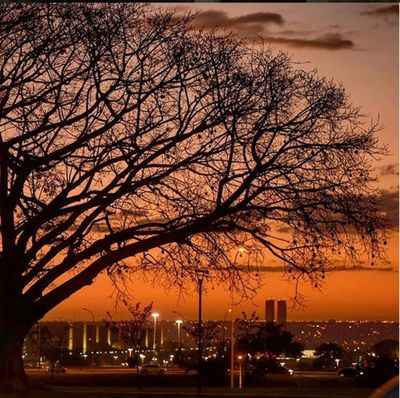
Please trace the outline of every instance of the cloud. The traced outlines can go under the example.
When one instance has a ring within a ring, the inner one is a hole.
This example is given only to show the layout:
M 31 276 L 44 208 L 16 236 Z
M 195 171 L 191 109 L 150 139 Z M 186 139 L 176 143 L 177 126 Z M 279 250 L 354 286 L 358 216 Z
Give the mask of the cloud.
M 346 38 L 340 33 L 327 33 L 318 37 L 308 37 L 315 32 L 311 30 L 299 30 L 285 29 L 275 35 L 271 35 L 267 29 L 269 25 L 284 26 L 286 21 L 281 14 L 268 12 L 261 12 L 245 14 L 238 17 L 231 17 L 226 12 L 219 10 L 206 10 L 195 15 L 192 25 L 192 29 L 213 30 L 227 30 L 236 34 L 242 39 L 253 44 L 263 43 L 280 44 L 287 47 L 327 50 L 333 51 L 338 50 L 352 49 L 355 45 L 352 41 Z
M 370 196 L 366 196 L 362 199 L 358 199 L 363 207 L 368 206 L 372 200 L 376 205 L 376 209 L 385 229 L 389 231 L 399 231 L 399 192 L 398 188 L 394 190 L 383 190 L 376 194 Z M 278 225 L 273 230 L 281 234 L 293 234 L 293 229 L 287 225 Z M 391 165 L 388 166 L 389 171 L 392 170 Z
M 361 265 L 351 266 L 335 265 L 324 269 L 325 272 L 339 272 L 370 271 L 393 272 L 398 272 L 391 266 L 377 267 L 373 267 Z M 261 266 L 246 266 L 241 269 L 242 272 L 261 273 L 283 273 L 287 272 L 288 268 L 283 266 L 265 266 L 259 265 Z
M 258 35 L 262 34 L 267 26 L 271 24 L 280 25 L 284 25 L 284 18 L 278 13 L 261 12 L 246 14 L 239 17 L 229 17 L 226 12 L 215 10 L 207 10 L 196 14 L 192 23 L 192 28 L 195 29 L 211 30 L 216 29 L 222 29 L 237 33 L 241 36 L 246 35 Z
M 354 42 L 350 40 L 344 38 L 341 34 L 337 33 L 329 33 L 322 36 L 315 38 L 311 39 L 299 38 L 291 38 L 275 36 L 266 36 L 262 39 L 266 42 L 286 45 L 290 47 L 298 48 L 321 49 L 333 51 L 337 50 L 350 49 L 354 48 Z
M 262 12 L 258 12 L 258 13 L 247 14 L 240 17 L 234 18 L 233 20 L 235 24 L 240 23 L 262 23 L 267 24 L 272 23 L 278 25 L 283 25 L 284 21 L 283 17 L 279 14 L 275 13 Z
M 371 16 L 380 17 L 386 17 L 392 15 L 398 15 L 399 13 L 399 6 L 397 5 L 390 5 L 386 6 L 369 9 L 363 12 L 361 12 L 361 15 Z
M 398 230 L 399 226 L 399 191 L 389 191 L 383 190 L 385 191 L 381 191 L 380 195 L 376 198 L 378 207 L 384 219 L 386 225 L 388 229 L 394 230 Z
M 389 164 L 381 167 L 380 170 L 380 176 L 395 176 L 393 175 L 399 176 L 399 165 L 396 163 L 392 163 L 394 164 Z
M 213 29 L 222 26 L 226 26 L 230 18 L 227 16 L 226 12 L 213 10 L 207 10 L 209 11 L 204 11 L 197 14 L 194 19 L 192 25 L 196 28 L 209 29 Z
M 316 33 L 316 31 L 314 30 L 296 30 L 288 29 L 286 30 L 282 30 L 278 32 L 279 35 L 290 36 L 300 36 L 298 35 L 305 36 L 310 35 Z

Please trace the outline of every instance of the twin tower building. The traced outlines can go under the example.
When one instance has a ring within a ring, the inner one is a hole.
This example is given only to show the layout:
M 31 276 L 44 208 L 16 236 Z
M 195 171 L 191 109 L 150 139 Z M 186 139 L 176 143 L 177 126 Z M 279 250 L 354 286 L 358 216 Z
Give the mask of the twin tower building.
M 286 300 L 278 300 L 270 299 L 265 301 L 265 318 L 266 322 L 275 322 L 279 324 L 285 324 L 287 321 L 287 304 Z

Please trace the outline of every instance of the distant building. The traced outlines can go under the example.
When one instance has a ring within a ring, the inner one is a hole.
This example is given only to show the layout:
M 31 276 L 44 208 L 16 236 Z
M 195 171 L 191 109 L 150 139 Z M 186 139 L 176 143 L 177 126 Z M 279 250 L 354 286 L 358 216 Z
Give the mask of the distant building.
M 287 304 L 286 300 L 278 300 L 277 305 L 277 323 L 280 324 L 286 324 L 287 320 Z
M 399 323 L 391 321 L 327 321 L 287 321 L 286 304 L 284 300 L 271 300 L 265 300 L 265 319 L 270 322 L 285 323 L 285 329 L 294 335 L 296 340 L 303 344 L 306 350 L 312 350 L 325 342 L 333 341 L 342 346 L 345 350 L 353 352 L 365 352 L 376 343 L 386 339 L 398 340 Z M 37 357 L 40 353 L 38 349 L 38 339 L 44 345 L 48 336 L 57 336 L 61 347 L 74 355 L 85 355 L 89 361 L 94 352 L 98 355 L 109 354 L 112 362 L 118 361 L 113 359 L 116 351 L 127 350 L 128 346 L 121 338 L 115 328 L 111 328 L 109 324 L 104 322 L 56 322 L 47 321 L 39 323 L 33 328 L 25 340 L 24 352 L 28 355 L 27 358 Z M 171 342 L 177 344 L 178 340 L 178 328 L 175 320 L 161 320 L 157 337 L 157 347 L 161 350 L 169 349 Z M 219 321 L 218 333 L 209 346 L 216 346 L 218 341 L 226 341 L 228 331 L 231 326 L 231 321 Z M 197 340 L 182 327 L 181 332 L 181 342 L 184 350 L 196 349 L 197 345 Z M 144 352 L 152 349 L 153 325 L 150 321 L 146 326 L 146 332 L 141 345 Z M 196 321 L 186 320 L 185 324 L 193 326 L 197 325 Z M 163 345 L 161 345 L 161 327 L 162 329 Z M 310 352 L 306 351 L 304 355 L 309 356 Z
M 266 300 L 265 303 L 265 318 L 266 322 L 274 322 L 275 318 L 275 300 Z

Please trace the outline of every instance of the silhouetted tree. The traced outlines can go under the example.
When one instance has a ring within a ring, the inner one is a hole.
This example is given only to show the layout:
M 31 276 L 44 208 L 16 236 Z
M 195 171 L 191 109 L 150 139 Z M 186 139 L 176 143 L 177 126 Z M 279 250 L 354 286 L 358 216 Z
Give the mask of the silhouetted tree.
M 327 367 L 327 368 L 336 366 L 335 360 L 343 358 L 344 350 L 341 346 L 337 344 L 332 342 L 323 343 L 315 349 L 315 355 L 317 358 L 315 362 L 318 367 Z
M 362 364 L 363 368 L 363 375 L 358 380 L 361 385 L 372 387 L 377 387 L 383 384 L 393 378 L 398 377 L 399 373 L 399 350 L 398 341 L 391 339 L 385 339 L 375 344 L 372 348 L 373 352 L 366 356 L 365 356 Z
M 117 331 L 120 340 L 123 345 L 134 350 L 129 354 L 128 363 L 132 368 L 132 365 L 139 366 L 139 357 L 141 349 L 142 349 L 145 337 L 147 325 L 152 309 L 153 302 L 143 307 L 142 308 L 141 303 L 131 304 L 124 300 L 124 303 L 128 310 L 129 314 L 129 319 L 125 321 L 117 321 L 113 322 L 111 321 L 109 325 L 111 329 Z
M 52 374 L 53 372 L 55 363 L 60 360 L 63 353 L 65 351 L 64 346 L 65 343 L 64 338 L 54 334 L 50 331 L 48 327 L 44 327 L 41 329 L 40 346 L 40 352 L 47 360 L 49 364 L 49 369 Z
M 179 288 L 192 276 L 194 263 L 209 268 L 214 276 L 238 288 L 247 286 L 240 277 L 240 268 L 231 256 L 232 248 L 252 238 L 252 252 L 267 250 L 282 261 L 289 269 L 318 280 L 329 263 L 331 250 L 355 257 L 361 246 L 379 255 L 379 221 L 369 187 L 370 159 L 382 151 L 377 147 L 376 125 L 365 125 L 359 111 L 351 105 L 342 86 L 300 69 L 285 54 L 247 48 L 233 38 L 193 31 L 189 17 L 182 18 L 141 5 L 35 4 L 1 4 L 0 23 L 0 216 L 1 232 L 0 283 L 0 384 L 21 388 L 26 382 L 21 357 L 23 340 L 29 329 L 50 310 L 93 281 L 105 269 L 114 278 L 138 271 L 157 272 L 157 277 L 166 276 Z M 279 228 L 294 236 L 283 240 Z
M 203 344 L 203 347 L 206 348 L 211 345 L 216 345 L 217 341 L 221 334 L 221 329 L 219 323 L 215 321 L 206 321 L 208 322 L 203 322 L 201 328 Z M 200 329 L 199 328 L 199 324 L 195 322 L 191 323 L 184 323 L 183 330 L 189 334 L 193 339 L 196 343 L 198 341 Z
M 394 359 L 398 359 L 399 355 L 399 341 L 398 341 L 391 339 L 386 339 L 377 343 L 372 347 L 372 351 L 379 357 L 381 358 Z
M 279 355 L 284 354 L 288 356 L 296 357 L 300 357 L 304 348 L 302 344 L 293 340 L 294 336 L 288 331 L 284 330 L 282 325 L 269 322 L 260 322 L 258 318 L 254 313 L 248 318 L 244 313 L 244 318 L 237 321 L 237 347 L 238 351 L 247 354 L 264 356 L 267 359 L 274 361 Z

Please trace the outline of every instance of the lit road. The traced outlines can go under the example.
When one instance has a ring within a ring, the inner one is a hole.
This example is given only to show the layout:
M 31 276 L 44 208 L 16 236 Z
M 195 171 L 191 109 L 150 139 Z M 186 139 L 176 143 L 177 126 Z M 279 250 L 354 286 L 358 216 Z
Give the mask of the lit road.
M 337 372 L 327 371 L 295 371 L 293 377 L 316 378 L 322 379 L 327 378 L 339 378 Z
M 136 368 L 116 367 L 81 367 L 83 368 L 75 367 L 66 367 L 66 374 L 73 374 L 77 375 L 88 374 L 98 375 L 119 374 L 136 374 L 137 372 Z M 166 374 L 175 375 L 184 375 L 186 370 L 178 368 L 166 368 Z M 44 369 L 27 368 L 26 371 L 29 374 L 46 374 L 49 372 Z
M 129 374 L 136 374 L 137 370 L 132 368 L 106 367 L 71 367 L 66 369 L 66 374 L 71 375 L 100 375 Z M 322 371 L 295 371 L 293 376 L 275 374 L 270 376 L 274 378 L 285 378 L 287 377 L 296 378 L 331 379 L 339 378 L 336 372 Z M 164 375 L 185 375 L 185 369 L 179 368 L 167 368 Z M 26 369 L 27 374 L 48 374 L 48 372 L 44 369 Z

